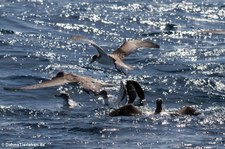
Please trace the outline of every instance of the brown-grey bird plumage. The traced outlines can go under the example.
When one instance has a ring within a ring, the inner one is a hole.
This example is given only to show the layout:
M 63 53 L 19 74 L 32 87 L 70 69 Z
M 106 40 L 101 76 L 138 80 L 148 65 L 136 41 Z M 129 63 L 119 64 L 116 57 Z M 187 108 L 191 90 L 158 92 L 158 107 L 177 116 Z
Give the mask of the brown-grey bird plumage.
M 73 36 L 71 39 L 71 40 L 85 42 L 90 44 L 96 48 L 98 52 L 98 55 L 94 55 L 92 58 L 91 63 L 95 61 L 107 65 L 113 65 L 115 66 L 117 70 L 121 71 L 122 70 L 118 69 L 118 66 L 125 69 L 132 70 L 133 68 L 132 66 L 128 65 L 123 62 L 124 58 L 126 57 L 137 49 L 140 48 L 159 48 L 160 46 L 154 43 L 149 40 L 132 40 L 126 41 L 118 48 L 110 54 L 108 54 L 98 45 L 93 41 L 81 36 Z
M 126 104 L 122 106 L 117 109 L 115 109 L 109 113 L 109 116 L 129 116 L 138 115 L 142 114 L 141 110 L 138 109 L 134 104 L 135 101 L 138 100 L 137 103 L 137 105 L 143 105 L 142 100 L 144 100 L 145 97 L 144 92 L 139 83 L 135 81 L 131 80 L 127 80 L 125 86 L 121 80 L 121 82 L 119 99 L 119 103 L 124 103 Z M 139 100 L 137 99 L 138 97 L 139 99 Z M 125 101 L 125 102 L 122 101 L 126 100 Z
M 112 87 L 112 85 L 104 84 L 91 77 L 74 74 L 67 73 L 61 72 L 60 71 L 57 75 L 50 80 L 40 83 L 37 84 L 20 87 L 8 87 L 3 89 L 10 90 L 31 90 L 35 89 L 46 88 L 51 87 L 58 86 L 66 84 L 77 84 L 81 86 L 85 91 L 92 92 L 95 94 L 97 94 L 102 88 L 107 87 Z
M 162 109 L 162 99 L 157 99 L 156 102 L 156 109 L 154 114 L 159 114 L 163 113 L 163 114 L 175 116 L 184 115 L 191 115 L 196 116 L 200 114 L 201 114 L 201 113 L 197 111 L 197 110 L 192 107 L 188 106 L 185 106 L 176 111 L 172 112 L 164 112 Z

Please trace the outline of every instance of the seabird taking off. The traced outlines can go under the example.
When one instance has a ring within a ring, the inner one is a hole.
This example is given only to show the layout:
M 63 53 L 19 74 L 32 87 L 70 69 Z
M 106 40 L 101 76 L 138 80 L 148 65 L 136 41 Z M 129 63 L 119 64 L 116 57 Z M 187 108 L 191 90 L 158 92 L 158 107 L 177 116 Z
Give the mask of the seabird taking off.
M 133 68 L 132 66 L 128 65 L 123 62 L 124 58 L 134 51 L 139 48 L 159 48 L 160 46 L 154 43 L 149 40 L 130 40 L 125 42 L 118 48 L 110 54 L 108 54 L 99 46 L 93 41 L 81 36 L 73 36 L 71 39 L 71 40 L 85 42 L 90 44 L 96 48 L 98 52 L 98 54 L 93 56 L 91 60 L 91 63 L 95 61 L 96 61 L 102 64 L 109 65 L 114 65 L 117 70 L 124 73 L 124 71 L 123 70 L 118 68 L 118 66 L 125 69 L 132 70 Z
M 20 87 L 8 87 L 3 89 L 10 90 L 31 90 L 35 89 L 46 88 L 56 86 L 65 85 L 63 84 L 68 84 L 72 83 L 73 84 L 77 84 L 81 86 L 87 93 L 92 93 L 95 95 L 99 95 L 100 92 L 102 88 L 107 87 L 111 87 L 114 85 L 104 84 L 103 84 L 96 80 L 92 78 L 87 76 L 83 76 L 75 74 L 71 74 L 62 72 L 59 72 L 57 75 L 50 80 L 37 84 Z
M 143 105 L 143 100 L 145 99 L 145 95 L 144 92 L 139 83 L 133 80 L 127 80 L 125 86 L 121 80 L 120 86 L 120 90 L 118 98 L 119 102 L 119 104 L 129 104 L 131 103 L 139 106 Z
M 126 84 L 124 85 L 122 81 L 121 81 L 119 97 L 118 96 L 119 102 L 119 104 L 123 102 L 124 104 L 126 104 L 121 107 L 110 112 L 109 115 L 110 116 L 129 116 L 138 115 L 142 114 L 141 110 L 139 110 L 135 105 L 134 107 L 134 102 L 139 98 L 137 105 L 143 105 L 142 100 L 144 100 L 145 97 L 144 92 L 138 82 L 131 80 L 127 80 Z

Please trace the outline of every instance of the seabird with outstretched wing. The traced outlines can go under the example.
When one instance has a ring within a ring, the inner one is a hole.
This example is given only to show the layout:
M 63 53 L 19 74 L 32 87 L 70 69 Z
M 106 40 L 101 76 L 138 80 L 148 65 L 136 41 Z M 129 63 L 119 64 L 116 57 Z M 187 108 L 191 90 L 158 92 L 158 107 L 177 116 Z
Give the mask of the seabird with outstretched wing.
M 19 87 L 6 87 L 3 89 L 10 90 L 31 90 L 45 88 L 51 87 L 58 86 L 66 84 L 76 84 L 80 85 L 83 89 L 89 93 L 90 92 L 95 93 L 93 94 L 98 94 L 101 89 L 105 87 L 112 87 L 113 85 L 108 84 L 104 84 L 100 82 L 93 78 L 87 76 L 83 76 L 75 74 L 66 73 L 62 72 L 59 72 L 57 75 L 50 80 L 40 83 L 32 85 L 25 86 Z
M 114 65 L 117 70 L 124 73 L 124 71 L 123 70 L 118 68 L 119 67 L 124 68 L 130 70 L 134 69 L 133 68 L 132 66 L 124 63 L 123 61 L 125 57 L 126 57 L 137 49 L 140 48 L 157 48 L 161 47 L 157 44 L 156 44 L 149 40 L 132 40 L 126 41 L 117 49 L 110 54 L 108 54 L 98 45 L 93 41 L 86 38 L 82 36 L 74 36 L 70 38 L 72 39 L 70 40 L 85 42 L 90 44 L 96 48 L 98 52 L 98 54 L 93 56 L 91 60 L 91 63 L 95 61 L 96 61 L 102 64 L 109 65 Z

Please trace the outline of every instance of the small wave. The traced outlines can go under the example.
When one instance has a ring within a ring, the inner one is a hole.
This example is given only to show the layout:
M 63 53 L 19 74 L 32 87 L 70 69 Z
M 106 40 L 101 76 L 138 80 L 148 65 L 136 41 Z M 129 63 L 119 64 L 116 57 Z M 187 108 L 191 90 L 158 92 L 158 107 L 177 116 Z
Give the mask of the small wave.
M 25 127 L 31 129 L 40 129 L 38 128 L 42 129 L 46 128 L 47 129 L 50 127 L 48 126 L 43 122 L 39 122 L 37 123 L 29 123 L 25 124 Z
M 12 80 L 25 80 L 23 79 L 30 80 L 48 80 L 45 78 L 40 77 L 36 76 L 32 76 L 28 75 L 27 76 L 23 75 L 17 75 L 13 76 L 9 76 L 1 79 Z
M 169 64 L 159 64 L 155 65 L 154 69 L 162 72 L 173 73 L 182 73 L 186 72 L 191 71 L 191 68 L 184 64 L 171 64 L 167 63 Z
M 74 127 L 70 129 L 69 130 L 69 131 L 74 132 L 78 132 L 91 133 L 96 134 L 97 132 L 97 134 L 101 132 L 104 128 L 100 127 L 89 127 L 85 128 L 79 127 Z
M 9 105 L 11 106 L 0 106 L 0 113 L 4 115 L 31 115 L 35 113 L 35 115 L 39 113 L 41 113 L 35 110 L 28 109 L 24 107 L 20 106 L 15 106 Z
M 16 33 L 12 30 L 2 29 L 0 29 L 0 33 L 3 34 L 14 34 Z
M 58 112 L 56 113 L 53 111 L 48 110 L 44 109 L 39 110 L 35 109 L 31 109 L 21 106 L 12 106 L 14 105 L 6 106 L 0 105 L 0 115 L 4 116 L 15 117 L 21 119 L 19 118 L 29 117 L 27 118 L 36 117 L 46 117 L 44 118 L 51 117 L 49 118 L 60 115 L 60 113 Z
M 178 25 L 174 24 L 167 23 L 161 27 L 159 27 L 163 29 L 161 30 L 148 33 L 143 33 L 142 35 L 143 37 L 150 36 L 166 35 L 170 35 L 174 33 L 178 30 Z
M 2 40 L 0 40 L 0 46 L 9 45 L 9 42 Z
M 14 91 L 14 89 L 16 89 L 18 87 L 27 85 L 32 84 L 39 83 L 37 82 L 43 81 L 47 81 L 48 79 L 36 76 L 32 76 L 28 75 L 29 76 L 19 75 L 15 75 L 13 76 L 9 76 L 1 78 L 2 80 L 6 80 L 7 83 L 5 84 L 8 84 L 3 87 L 6 90 Z M 23 83 L 21 83 L 21 82 L 25 82 Z M 20 82 L 19 84 L 18 82 L 19 82 Z M 8 80 L 10 81 L 7 81 Z

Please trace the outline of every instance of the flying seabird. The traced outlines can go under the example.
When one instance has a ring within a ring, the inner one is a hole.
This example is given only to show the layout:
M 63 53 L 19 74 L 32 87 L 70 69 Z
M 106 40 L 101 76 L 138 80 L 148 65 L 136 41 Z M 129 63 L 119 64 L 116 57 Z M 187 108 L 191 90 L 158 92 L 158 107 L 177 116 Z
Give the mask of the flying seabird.
M 90 92 L 94 94 L 95 95 L 99 95 L 100 92 L 102 88 L 107 87 L 111 87 L 114 85 L 107 84 L 103 84 L 98 81 L 97 80 L 87 76 L 83 76 L 75 74 L 65 73 L 61 71 L 62 72 L 57 73 L 57 75 L 50 80 L 40 83 L 37 84 L 20 87 L 7 87 L 3 89 L 10 90 L 32 90 L 36 89 L 45 88 L 67 84 L 76 84 L 80 85 L 83 89 L 85 91 L 90 94 Z
M 131 70 L 134 68 L 130 65 L 128 65 L 123 62 L 124 58 L 134 51 L 139 48 L 159 48 L 160 46 L 154 43 L 149 40 L 132 40 L 126 41 L 118 48 L 110 54 L 108 54 L 98 45 L 93 41 L 81 36 L 73 36 L 71 39 L 71 40 L 85 42 L 90 44 L 96 48 L 98 52 L 98 54 L 93 56 L 91 60 L 91 64 L 92 63 L 95 61 L 96 61 L 102 64 L 109 65 L 114 65 L 117 70 L 124 73 L 123 68 L 130 70 Z M 121 68 L 120 70 L 118 67 L 118 66 Z

